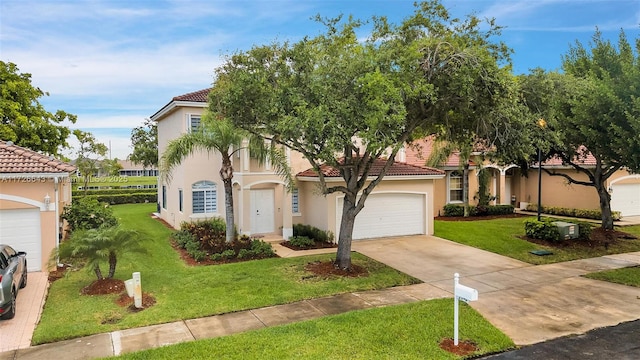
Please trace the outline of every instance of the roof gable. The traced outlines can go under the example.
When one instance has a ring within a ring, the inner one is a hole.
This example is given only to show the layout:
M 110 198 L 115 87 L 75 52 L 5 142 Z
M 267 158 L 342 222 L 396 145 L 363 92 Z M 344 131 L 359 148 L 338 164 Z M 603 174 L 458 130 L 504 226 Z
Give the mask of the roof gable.
M 184 94 L 173 97 L 171 101 L 164 106 L 150 117 L 151 120 L 158 121 L 174 111 L 177 107 L 182 106 L 187 106 L 205 108 L 208 100 L 208 95 L 212 88 L 210 88 Z
M 405 154 L 406 162 L 409 164 L 420 166 L 426 163 L 433 151 L 434 143 L 434 136 L 429 136 L 423 139 L 414 141 L 411 145 L 405 147 Z M 455 151 L 449 156 L 445 162 L 439 165 L 439 167 L 453 167 L 458 168 L 463 166 L 459 152 Z M 474 160 L 470 160 L 470 165 L 475 166 Z
M 43 173 L 68 173 L 77 170 L 74 166 L 54 158 L 13 144 L 13 143 L 0 140 L 0 173 L 6 174 L 7 173 L 30 173 L 34 174 Z
M 211 90 L 211 88 L 207 88 L 209 89 L 204 89 L 197 91 L 173 97 L 172 101 L 178 101 L 199 102 L 205 102 L 205 104 L 208 100 L 208 95 Z

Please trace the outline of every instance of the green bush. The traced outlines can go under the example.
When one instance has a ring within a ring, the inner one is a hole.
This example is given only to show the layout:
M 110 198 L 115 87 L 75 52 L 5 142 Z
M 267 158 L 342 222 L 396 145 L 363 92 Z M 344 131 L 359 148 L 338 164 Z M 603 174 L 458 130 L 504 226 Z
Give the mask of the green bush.
M 333 233 L 329 231 L 325 231 L 310 225 L 302 224 L 293 224 L 293 236 L 295 237 L 299 236 L 306 237 L 316 242 L 321 242 L 334 243 L 334 237 Z
M 228 244 L 226 244 L 226 224 L 224 220 L 220 218 L 214 218 L 212 219 L 181 223 L 180 229 L 193 235 L 196 240 L 200 242 L 203 250 L 207 250 L 211 253 L 219 253 L 227 249 Z
M 472 216 L 501 215 L 506 215 L 514 213 L 514 207 L 511 205 L 480 205 L 476 206 L 469 206 L 469 215 Z M 443 207 L 444 212 L 444 216 L 455 217 L 459 217 L 464 216 L 464 206 L 459 204 L 448 204 Z
M 598 209 L 588 210 L 590 209 L 578 209 L 557 207 L 553 207 L 541 206 L 541 212 L 547 214 L 551 215 L 555 215 L 588 219 L 601 220 L 602 218 L 602 212 Z M 536 212 L 538 208 L 537 204 L 528 204 L 526 210 Z M 621 216 L 620 211 L 612 211 L 613 220 L 620 220 Z
M 186 231 L 182 230 L 172 233 L 172 237 L 176 243 L 180 248 L 186 248 L 186 244 L 191 242 L 198 243 L 194 236 L 190 233 Z
M 64 207 L 61 217 L 67 221 L 70 231 L 81 229 L 96 229 L 102 226 L 107 227 L 115 226 L 119 223 L 113 214 L 113 210 L 106 203 L 101 203 L 94 198 L 88 197 L 84 197 L 72 202 L 71 204 Z
M 306 236 L 294 236 L 290 238 L 289 239 L 289 243 L 294 246 L 303 248 L 312 247 L 313 247 L 315 243 L 314 240 Z
M 131 192 L 127 193 L 114 194 L 92 195 L 73 195 L 72 198 L 74 202 L 81 198 L 93 198 L 99 201 L 114 205 L 117 204 L 142 203 L 157 203 L 157 192 L 136 192 L 132 193 Z
M 276 255 L 271 245 L 271 244 L 265 242 L 257 239 L 251 241 L 250 249 L 241 249 L 238 253 L 237 258 L 242 259 L 260 259 L 264 258 L 273 257 Z
M 554 223 L 554 220 L 547 218 L 542 218 L 540 222 L 536 219 L 528 219 L 524 221 L 525 227 L 525 232 L 528 237 L 536 239 L 540 239 L 554 242 L 562 240 L 561 235 L 557 227 Z
M 588 240 L 590 237 L 591 232 L 594 226 L 590 223 L 584 222 L 575 222 L 578 226 L 579 236 L 580 239 L 584 240 Z

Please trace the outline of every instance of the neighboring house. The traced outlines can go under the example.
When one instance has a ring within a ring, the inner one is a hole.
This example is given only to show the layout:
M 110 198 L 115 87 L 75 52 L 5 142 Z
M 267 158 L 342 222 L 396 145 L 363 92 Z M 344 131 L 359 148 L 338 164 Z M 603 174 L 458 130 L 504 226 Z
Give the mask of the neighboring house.
M 299 154 L 292 151 L 287 152 L 291 167 L 296 177 L 296 188 L 291 192 L 287 191 L 285 183 L 274 171 L 268 162 L 262 165 L 250 158 L 247 151 L 242 150 L 233 158 L 234 176 L 233 183 L 236 226 L 239 233 L 251 235 L 275 233 L 287 238 L 293 234 L 293 224 L 308 224 L 334 233 L 337 239 L 340 223 L 343 197 L 339 192 L 325 196 L 318 194 L 318 175 L 308 169 L 311 165 Z M 444 171 L 397 162 L 369 197 L 362 212 L 356 218 L 354 239 L 400 235 L 433 234 L 434 200 L 434 180 L 444 178 Z M 221 159 L 218 154 L 200 153 L 186 159 L 172 172 L 169 182 L 160 178 L 158 184 L 160 217 L 177 229 L 182 222 L 215 217 L 224 217 L 224 190 L 219 174 Z M 202 114 L 206 107 L 209 88 L 175 97 L 150 118 L 158 124 L 158 149 L 161 157 L 169 141 L 199 126 Z M 343 181 L 336 170 L 327 167 L 323 169 L 330 183 Z M 376 166 L 371 174 L 375 176 L 381 167 Z
M 140 164 L 136 164 L 128 160 L 117 160 L 118 164 L 122 167 L 119 171 L 119 175 L 122 176 L 140 177 L 143 176 L 158 176 L 158 170 L 155 166 L 150 168 L 145 168 Z
M 27 252 L 28 271 L 39 271 L 46 270 L 50 254 L 58 245 L 63 235 L 63 223 L 60 217 L 66 204 L 71 203 L 71 189 L 70 174 L 76 170 L 74 166 L 28 149 L 17 146 L 10 142 L 0 141 L 0 243 L 8 244 L 17 250 Z
M 538 195 L 538 165 L 534 164 L 524 175 L 519 167 L 513 164 L 502 166 L 483 161 L 476 154 L 469 173 L 469 200 L 472 205 L 478 203 L 474 198 L 478 192 L 478 176 L 480 171 L 490 171 L 489 185 L 490 193 L 495 199 L 491 204 L 508 204 L 524 209 L 528 203 L 537 203 Z M 541 204 L 545 206 L 584 209 L 599 209 L 599 199 L 594 187 L 571 184 L 564 178 L 559 176 L 551 176 L 542 170 L 542 179 Z M 622 216 L 640 216 L 640 174 L 632 174 L 625 170 L 620 170 L 608 179 L 607 186 L 611 195 L 611 207 L 613 211 L 620 211 Z M 462 203 L 461 193 L 462 171 L 458 154 L 453 154 L 440 168 L 446 171 L 445 179 L 435 182 L 435 206 L 437 213 L 447 204 Z M 418 146 L 407 147 L 398 159 L 402 161 L 404 156 L 408 164 L 423 165 L 429 157 L 433 144 L 431 139 L 420 141 Z M 552 170 L 559 173 L 565 173 L 578 180 L 587 180 L 586 175 L 577 173 L 572 167 L 565 165 L 558 159 L 551 159 L 542 164 L 543 169 Z M 589 156 L 582 161 L 584 167 L 595 167 L 595 157 Z

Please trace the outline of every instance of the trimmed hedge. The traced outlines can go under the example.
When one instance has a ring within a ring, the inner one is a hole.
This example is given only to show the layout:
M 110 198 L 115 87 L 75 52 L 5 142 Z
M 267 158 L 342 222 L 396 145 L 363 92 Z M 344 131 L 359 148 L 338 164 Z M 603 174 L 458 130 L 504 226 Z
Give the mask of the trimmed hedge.
M 333 233 L 329 231 L 325 231 L 310 225 L 302 224 L 293 224 L 293 237 L 306 237 L 310 239 L 315 242 L 321 242 L 334 243 L 334 237 Z
M 585 209 L 563 208 L 561 207 L 552 207 L 542 206 L 541 211 L 546 214 L 580 218 L 588 219 L 601 220 L 602 218 L 601 211 L 598 209 L 593 210 Z M 529 211 L 537 212 L 537 204 L 528 204 L 526 210 Z M 621 216 L 620 211 L 612 211 L 613 220 L 620 220 Z
M 502 215 L 513 214 L 514 212 L 514 206 L 510 205 L 495 205 L 481 206 L 483 205 L 476 206 L 470 205 L 469 210 L 470 216 Z M 448 204 L 444 206 L 444 216 L 449 217 L 458 216 L 464 216 L 464 206 L 459 204 Z
M 525 232 L 528 237 L 533 238 L 557 242 L 563 240 L 558 228 L 554 223 L 559 219 L 541 218 L 541 222 L 534 218 L 525 220 Z M 578 239 L 583 240 L 588 240 L 590 236 L 593 225 L 586 222 L 575 222 L 578 227 L 578 231 L 579 235 Z
M 134 193 L 124 193 L 109 195 L 72 195 L 73 202 L 81 198 L 94 198 L 101 202 L 105 202 L 112 205 L 119 204 L 142 203 L 157 203 L 157 192 L 138 192 Z

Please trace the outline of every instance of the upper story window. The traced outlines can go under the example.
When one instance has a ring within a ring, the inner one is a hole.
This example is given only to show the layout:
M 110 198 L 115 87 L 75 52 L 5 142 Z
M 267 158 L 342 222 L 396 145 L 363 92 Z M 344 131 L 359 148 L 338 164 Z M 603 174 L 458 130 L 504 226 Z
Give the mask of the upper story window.
M 192 213 L 198 214 L 217 213 L 217 189 L 216 184 L 210 181 L 200 181 L 192 185 Z
M 299 205 L 299 192 L 297 188 L 294 188 L 292 191 L 292 212 L 294 213 L 298 213 L 300 212 Z
M 189 114 L 188 117 L 188 121 L 187 125 L 189 129 L 190 132 L 198 131 L 201 125 L 201 116 L 199 115 L 193 114 Z
M 463 192 L 463 179 L 462 174 L 458 171 L 454 171 L 449 173 L 448 180 L 448 184 L 449 202 L 462 202 L 463 198 L 462 194 Z

